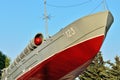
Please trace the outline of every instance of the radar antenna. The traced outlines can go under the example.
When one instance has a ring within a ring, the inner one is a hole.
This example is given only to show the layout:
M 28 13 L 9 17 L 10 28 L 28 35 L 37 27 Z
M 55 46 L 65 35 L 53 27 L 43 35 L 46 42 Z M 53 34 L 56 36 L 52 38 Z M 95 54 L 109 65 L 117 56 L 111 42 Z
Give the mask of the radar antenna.
M 45 26 L 45 32 L 46 38 L 49 38 L 48 29 L 48 22 L 49 16 L 47 14 L 46 4 L 46 0 L 44 0 L 44 14 Z

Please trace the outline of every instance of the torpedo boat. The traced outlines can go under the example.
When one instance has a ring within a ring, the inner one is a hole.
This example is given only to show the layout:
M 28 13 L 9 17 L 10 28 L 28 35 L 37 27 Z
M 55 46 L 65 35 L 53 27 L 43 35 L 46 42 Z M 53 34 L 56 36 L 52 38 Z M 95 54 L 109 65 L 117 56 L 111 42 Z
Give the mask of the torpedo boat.
M 88 15 L 81 18 L 73 22 L 59 31 L 59 32 L 50 37 L 51 38 L 44 39 L 42 33 L 39 33 L 35 35 L 35 36 L 28 45 L 13 62 L 9 67 L 3 70 L 2 80 L 72 80 L 84 71 L 86 68 L 91 62 L 97 54 L 99 51 L 107 35 L 107 33 L 110 28 L 110 27 L 113 22 L 113 17 L 110 11 L 102 11 L 104 12 L 100 12 L 93 14 Z

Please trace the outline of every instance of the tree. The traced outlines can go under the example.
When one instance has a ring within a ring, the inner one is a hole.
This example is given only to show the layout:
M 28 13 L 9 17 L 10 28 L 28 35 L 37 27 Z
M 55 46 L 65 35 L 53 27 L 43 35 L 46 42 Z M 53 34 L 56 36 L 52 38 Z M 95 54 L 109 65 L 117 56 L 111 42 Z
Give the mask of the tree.
M 6 57 L 5 60 L 5 68 L 9 66 L 10 65 L 10 61 L 11 61 L 9 57 Z
M 0 52 L 0 70 L 4 68 L 5 66 L 4 62 L 5 64 L 5 61 L 6 56 L 3 54 L 1 53 L 3 52 Z
M 109 64 L 110 67 L 110 71 L 109 69 L 108 73 L 110 77 L 111 78 L 115 80 L 120 80 L 120 57 L 116 56 L 115 59 L 115 63 L 112 63 L 109 61 L 106 62 Z
M 0 51 L 0 78 L 1 80 L 1 76 L 2 72 L 1 70 L 4 68 L 8 67 L 10 63 L 10 58 L 8 57 Z
M 86 70 L 87 71 L 83 71 L 85 72 L 79 76 L 80 80 L 108 80 L 109 76 L 107 73 L 108 70 L 109 72 L 109 68 L 105 66 L 106 62 L 103 60 L 101 52 L 99 52 L 99 53 L 95 58 L 90 65 Z M 110 80 L 110 79 L 109 78 L 109 80 Z

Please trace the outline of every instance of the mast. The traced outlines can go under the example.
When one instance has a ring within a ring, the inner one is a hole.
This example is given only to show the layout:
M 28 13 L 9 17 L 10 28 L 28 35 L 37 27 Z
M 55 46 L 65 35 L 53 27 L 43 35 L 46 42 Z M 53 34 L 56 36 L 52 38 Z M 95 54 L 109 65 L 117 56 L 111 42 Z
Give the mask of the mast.
M 46 4 L 46 0 L 44 0 L 44 14 L 45 26 L 45 34 L 47 39 L 49 37 L 48 30 L 48 18 L 49 18 L 47 14 Z

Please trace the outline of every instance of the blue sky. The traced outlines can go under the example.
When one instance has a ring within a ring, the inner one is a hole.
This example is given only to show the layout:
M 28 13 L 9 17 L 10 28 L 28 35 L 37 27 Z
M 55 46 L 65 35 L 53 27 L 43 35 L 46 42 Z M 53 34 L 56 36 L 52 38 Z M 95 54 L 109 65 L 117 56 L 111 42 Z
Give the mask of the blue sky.
M 8 56 L 13 60 L 17 57 L 16 56 L 20 54 L 29 42 L 34 36 L 36 33 L 40 32 L 44 34 L 45 34 L 44 24 L 43 15 L 44 13 L 43 0 L 0 0 L 0 51 L 1 51 Z M 102 0 L 47 0 L 47 10 L 49 17 L 50 15 L 49 26 L 49 35 L 53 35 L 58 32 L 61 28 L 63 28 L 70 23 L 79 18 L 86 15 L 104 10 L 103 6 L 102 5 L 98 7 Z M 120 0 L 106 0 L 108 9 L 110 10 L 114 17 L 114 22 L 110 30 L 109 31 L 107 36 L 101 49 L 103 56 L 105 60 L 113 60 L 116 55 L 120 56 L 120 13 L 119 15 L 120 9 Z

